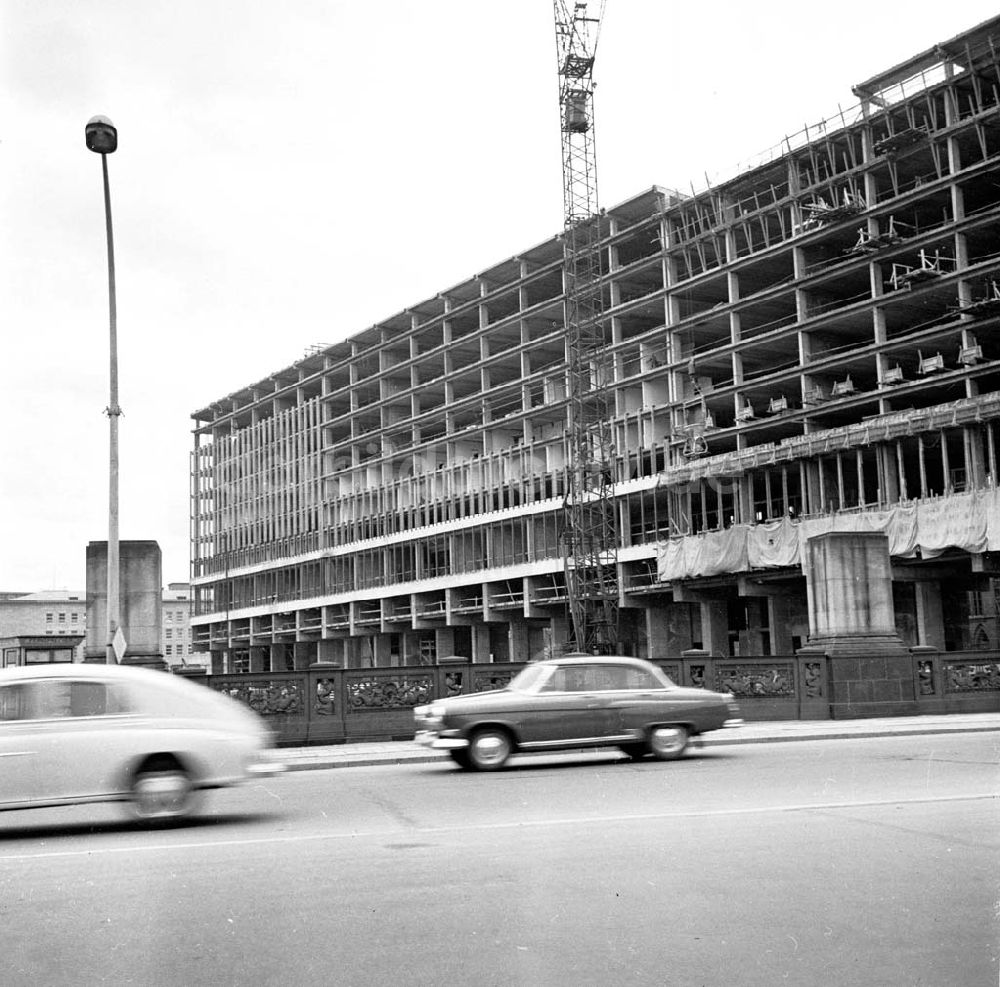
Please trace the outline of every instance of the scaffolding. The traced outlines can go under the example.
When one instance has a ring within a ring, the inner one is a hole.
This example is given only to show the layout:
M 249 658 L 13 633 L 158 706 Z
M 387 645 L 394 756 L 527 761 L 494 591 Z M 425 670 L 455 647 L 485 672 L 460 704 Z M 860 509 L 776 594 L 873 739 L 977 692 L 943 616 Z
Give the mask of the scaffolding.
M 604 3 L 597 17 L 588 16 L 587 3 L 554 0 L 561 118 L 564 212 L 565 310 L 568 369 L 567 421 L 570 461 L 567 465 L 566 523 L 564 537 L 564 559 L 571 619 L 569 650 L 591 653 L 615 653 L 618 641 L 617 523 L 613 487 L 612 372 L 603 309 L 601 277 L 601 219 L 598 208 L 592 74 Z

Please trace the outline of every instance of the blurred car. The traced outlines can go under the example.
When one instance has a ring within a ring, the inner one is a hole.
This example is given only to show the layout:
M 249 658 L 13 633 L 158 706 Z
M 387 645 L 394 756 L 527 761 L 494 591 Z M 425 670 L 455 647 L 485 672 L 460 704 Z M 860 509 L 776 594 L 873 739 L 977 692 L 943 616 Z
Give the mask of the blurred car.
M 451 697 L 415 708 L 416 743 L 446 751 L 460 767 L 491 771 L 501 767 L 514 753 L 615 746 L 634 759 L 649 755 L 661 760 L 677 759 L 684 753 L 691 737 L 718 729 L 743 725 L 733 695 L 677 686 L 656 665 L 637 658 L 579 655 L 542 661 L 528 665 L 502 690 Z
M 164 672 L 124 666 L 74 663 L 4 668 L 0 673 L 0 811 L 108 801 L 125 801 L 130 814 L 141 820 L 186 816 L 197 808 L 203 790 L 226 787 L 283 770 L 274 756 L 272 736 L 260 718 L 246 707 L 209 689 Z

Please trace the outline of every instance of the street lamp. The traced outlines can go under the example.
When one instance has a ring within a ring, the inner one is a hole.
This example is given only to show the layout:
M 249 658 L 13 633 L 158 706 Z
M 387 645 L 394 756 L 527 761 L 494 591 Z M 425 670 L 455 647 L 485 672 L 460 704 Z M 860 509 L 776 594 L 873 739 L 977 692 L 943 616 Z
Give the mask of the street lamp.
M 107 156 L 117 150 L 117 130 L 107 117 L 95 116 L 86 124 L 85 131 L 87 148 L 101 155 L 102 164 L 108 258 L 110 330 L 110 402 L 106 410 L 110 425 L 109 482 L 109 526 L 107 560 L 107 634 L 106 663 L 116 664 L 116 648 L 122 652 L 124 643 L 120 629 L 120 604 L 119 519 L 118 492 L 119 480 L 118 421 L 121 411 L 118 402 L 117 334 L 114 253 Z

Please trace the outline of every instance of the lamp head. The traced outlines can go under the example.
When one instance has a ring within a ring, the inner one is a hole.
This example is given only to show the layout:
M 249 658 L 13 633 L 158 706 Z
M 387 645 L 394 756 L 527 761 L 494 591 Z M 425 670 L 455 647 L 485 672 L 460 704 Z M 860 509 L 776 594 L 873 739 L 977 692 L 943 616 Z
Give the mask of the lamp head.
M 117 147 L 117 130 L 107 117 L 99 115 L 90 119 L 85 128 L 86 142 L 87 148 L 96 153 L 106 154 L 114 152 Z

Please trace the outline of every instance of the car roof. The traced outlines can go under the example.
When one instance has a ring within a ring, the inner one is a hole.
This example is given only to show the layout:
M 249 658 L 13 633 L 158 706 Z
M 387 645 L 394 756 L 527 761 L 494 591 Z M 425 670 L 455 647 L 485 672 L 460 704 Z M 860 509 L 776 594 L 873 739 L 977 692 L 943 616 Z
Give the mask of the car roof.
M 0 686 L 16 682 L 39 681 L 68 678 L 110 682 L 130 683 L 139 686 L 177 694 L 192 695 L 191 688 L 199 691 L 203 688 L 171 673 L 137 666 L 114 665 L 103 663 L 62 662 L 25 666 L 9 666 L 0 670 Z M 210 695 L 214 690 L 206 690 Z
M 172 678 L 169 674 L 141 667 L 94 663 L 72 662 L 54 662 L 44 664 L 21 666 L 9 666 L 0 670 L 0 682 L 10 678 L 56 678 L 68 675 L 80 678 L 106 678 L 111 677 L 132 680 L 150 681 L 150 676 L 161 676 L 165 678 Z
M 603 664 L 648 667 L 652 664 L 645 660 L 631 656 L 615 655 L 592 655 L 580 653 L 574 653 L 543 660 L 537 664 L 564 666 L 599 663 Z

